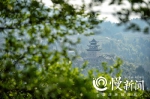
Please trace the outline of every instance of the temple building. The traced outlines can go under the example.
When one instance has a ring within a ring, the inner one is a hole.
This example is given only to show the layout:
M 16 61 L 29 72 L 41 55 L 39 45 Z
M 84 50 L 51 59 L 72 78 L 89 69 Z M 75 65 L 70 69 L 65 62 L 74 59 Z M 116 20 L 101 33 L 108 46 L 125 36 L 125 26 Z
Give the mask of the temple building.
M 94 66 L 98 66 L 99 67 L 102 62 L 113 63 L 114 58 L 115 60 L 115 55 L 108 54 L 104 53 L 100 53 L 101 49 L 99 48 L 98 41 L 97 41 L 94 39 L 92 39 L 89 43 L 89 45 L 87 45 L 88 47 L 86 50 L 86 52 L 83 52 L 81 56 L 83 56 L 77 59 L 76 60 L 74 63 L 76 66 L 83 65 L 81 64 L 85 61 L 87 61 L 90 63 L 88 65 Z
M 90 48 L 87 49 L 88 53 L 88 57 L 93 57 L 91 58 L 98 57 L 100 49 L 97 47 L 100 45 L 97 45 L 97 41 L 94 39 L 88 43 L 90 43 L 91 44 L 87 46 Z
M 100 50 L 98 47 L 100 46 L 97 44 L 99 42 L 94 39 L 89 42 L 90 44 L 88 46 L 87 53 L 87 57 L 83 59 L 86 60 L 87 60 L 87 61 L 96 63 L 100 61 L 98 60 L 99 58 L 98 59 Z

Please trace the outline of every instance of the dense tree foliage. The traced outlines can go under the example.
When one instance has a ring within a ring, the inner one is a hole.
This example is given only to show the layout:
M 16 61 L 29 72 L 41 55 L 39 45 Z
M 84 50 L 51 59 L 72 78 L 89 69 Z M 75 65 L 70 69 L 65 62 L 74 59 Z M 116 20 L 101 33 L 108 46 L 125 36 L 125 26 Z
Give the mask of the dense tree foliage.
M 109 87 L 110 89 L 106 91 L 106 93 L 119 94 L 118 96 L 102 96 L 100 92 L 96 91 L 92 84 L 93 77 L 105 76 L 107 79 L 111 80 L 110 74 L 116 69 L 120 67 L 122 63 L 122 59 L 117 59 L 116 63 L 109 69 L 107 65 L 103 63 L 104 72 L 94 72 L 94 70 L 89 70 L 87 75 L 83 75 L 81 71 L 85 68 L 72 68 L 72 63 L 68 54 L 68 50 L 75 50 L 68 45 L 74 45 L 79 42 L 78 38 L 76 41 L 72 41 L 69 36 L 81 34 L 88 35 L 90 30 L 101 21 L 97 20 L 95 15 L 91 13 L 84 13 L 84 6 L 76 9 L 67 2 L 55 0 L 52 0 L 54 6 L 50 8 L 45 7 L 43 3 L 35 0 L 6 0 L 4 1 L 0 1 L 0 22 L 1 44 L 0 51 L 1 49 L 0 58 L 0 98 L 5 99 L 30 99 L 32 98 L 39 99 L 43 98 L 48 99 L 54 98 L 55 99 L 61 98 L 63 99 L 70 98 L 74 99 L 87 98 L 91 99 L 102 98 L 122 98 L 120 91 L 116 90 L 111 90 L 110 85 Z M 137 94 L 135 98 L 142 97 L 143 91 L 137 90 Z M 55 46 L 57 44 L 61 48 L 57 49 L 52 49 L 52 46 Z M 115 73 L 118 77 L 120 75 L 120 71 Z M 132 96 L 128 96 L 130 97 L 125 98 L 132 98 Z M 134 93 L 129 91 L 130 94 Z

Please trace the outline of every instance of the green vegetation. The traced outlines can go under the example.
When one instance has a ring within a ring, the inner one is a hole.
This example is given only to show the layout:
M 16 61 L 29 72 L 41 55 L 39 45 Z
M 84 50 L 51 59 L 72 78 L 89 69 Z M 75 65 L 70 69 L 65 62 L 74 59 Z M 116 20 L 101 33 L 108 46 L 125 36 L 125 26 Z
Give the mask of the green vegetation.
M 100 92 L 96 91 L 92 84 L 93 78 L 96 78 L 100 76 L 103 76 L 109 80 L 111 80 L 111 75 L 115 69 L 116 70 L 115 74 L 118 78 L 121 72 L 119 68 L 122 64 L 122 60 L 118 58 L 112 66 L 108 67 L 106 63 L 103 63 L 103 67 L 104 71 L 100 72 L 97 70 L 89 70 L 87 75 L 82 74 L 82 70 L 87 66 L 83 65 L 80 69 L 79 67 L 73 68 L 71 60 L 77 57 L 71 57 L 67 54 L 69 50 L 75 50 L 68 45 L 76 45 L 81 40 L 72 41 L 69 36 L 79 35 L 78 34 L 90 35 L 91 34 L 86 32 L 102 21 L 97 19 L 95 14 L 89 13 L 85 13 L 83 7 L 76 9 L 68 3 L 63 1 L 53 0 L 54 6 L 50 8 L 44 6 L 44 4 L 35 0 L 6 0 L 4 1 L 0 0 L 0 31 L 1 35 L 0 56 L 0 98 L 3 99 L 53 99 L 97 99 L 116 98 L 120 99 L 125 98 L 125 99 L 136 98 L 142 98 L 149 97 L 149 93 L 146 91 L 137 90 L 135 97 L 131 96 L 123 97 L 120 94 L 123 92 L 116 90 L 111 90 L 110 84 L 106 93 L 119 94 L 118 96 L 102 96 Z M 59 45 L 60 49 L 53 49 L 53 46 L 57 46 L 55 45 Z M 133 94 L 133 91 L 127 91 L 131 94 Z
M 104 23 L 100 23 L 95 29 L 94 27 L 94 34 L 96 34 L 89 37 L 82 37 L 80 45 L 76 48 L 79 50 L 81 50 L 81 47 L 86 49 L 81 51 L 81 55 L 84 58 L 87 54 L 86 50 L 88 47 L 89 41 L 94 38 L 97 40 L 101 50 L 99 52 L 100 55 L 105 55 L 119 57 L 124 61 L 123 65 L 121 66 L 122 72 L 122 76 L 133 76 L 133 77 L 137 76 L 141 76 L 145 81 L 147 87 L 150 88 L 150 84 L 149 82 L 150 78 L 149 74 L 150 70 L 150 52 L 149 54 L 150 46 L 150 39 L 149 41 L 150 35 L 148 34 L 146 35 L 142 33 L 137 33 L 139 32 L 134 33 L 131 31 L 124 31 L 125 27 L 125 26 L 118 27 L 115 23 L 107 22 L 102 22 Z M 144 25 L 141 20 L 142 19 L 134 19 L 129 21 L 134 22 L 135 22 L 141 26 L 141 27 L 144 26 Z M 92 64 L 93 65 L 88 67 L 96 68 L 100 70 L 102 70 L 102 67 L 98 65 L 95 66 L 94 64 L 95 62 Z M 108 60 L 104 62 L 106 62 L 110 65 L 114 64 L 113 63 L 113 62 L 109 62 L 109 60 Z M 143 71 L 137 71 L 141 66 L 142 68 Z M 113 58 L 113 60 L 114 62 L 115 58 Z

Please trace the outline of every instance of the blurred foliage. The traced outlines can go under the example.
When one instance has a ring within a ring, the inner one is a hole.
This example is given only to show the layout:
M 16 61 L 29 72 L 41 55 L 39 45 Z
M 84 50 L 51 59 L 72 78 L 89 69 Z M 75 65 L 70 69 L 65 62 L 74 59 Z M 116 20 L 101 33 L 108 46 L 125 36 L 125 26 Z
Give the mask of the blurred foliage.
M 48 8 L 41 2 L 34 0 L 6 0 L 4 1 L 0 1 L 0 18 L 2 42 L 0 49 L 1 50 L 0 57 L 0 99 L 33 99 L 60 99 L 58 98 L 64 99 L 69 98 L 75 99 L 75 98 L 79 99 L 86 98 L 90 99 L 103 98 L 116 98 L 116 96 L 112 97 L 103 97 L 100 92 L 96 91 L 92 84 L 92 81 L 94 77 L 104 76 L 109 79 L 111 78 L 109 74 L 103 73 L 98 72 L 95 74 L 94 70 L 89 70 L 87 77 L 81 73 L 79 68 L 72 68 L 72 63 L 69 56 L 67 52 L 73 48 L 69 48 L 67 44 L 75 45 L 80 41 L 78 38 L 76 42 L 74 42 L 67 36 L 80 34 L 91 35 L 85 31 L 91 29 L 101 21 L 98 20 L 89 13 L 85 14 L 84 11 L 84 7 L 76 9 L 67 2 L 55 0 L 51 0 L 54 4 L 52 7 Z M 119 68 L 122 62 L 119 58 L 111 69 Z M 112 91 L 110 89 L 106 92 L 117 93 L 122 93 L 116 90 Z M 138 91 L 137 93 L 138 95 L 134 98 L 141 97 L 142 91 Z M 60 48 L 53 49 L 57 43 Z M 124 98 L 133 98 L 129 96 Z M 118 98 L 122 98 L 120 95 Z
M 130 6 L 128 7 L 123 7 L 118 11 L 116 11 L 112 14 L 119 19 L 120 23 L 117 25 L 125 25 L 126 23 L 127 27 L 126 29 L 129 30 L 133 30 L 133 32 L 142 32 L 146 34 L 150 33 L 150 5 L 149 7 L 150 3 L 150 0 L 92 0 L 91 4 L 88 6 L 90 7 L 94 7 L 95 4 L 101 6 L 101 4 L 103 4 L 105 2 L 109 2 L 109 5 L 107 6 L 116 5 L 118 7 L 119 7 L 123 6 L 127 4 Z M 130 23 L 130 17 L 134 16 L 136 15 L 146 23 L 147 25 L 146 27 L 142 28 L 137 24 L 135 23 Z M 93 5 L 93 6 L 89 6 L 91 5 Z

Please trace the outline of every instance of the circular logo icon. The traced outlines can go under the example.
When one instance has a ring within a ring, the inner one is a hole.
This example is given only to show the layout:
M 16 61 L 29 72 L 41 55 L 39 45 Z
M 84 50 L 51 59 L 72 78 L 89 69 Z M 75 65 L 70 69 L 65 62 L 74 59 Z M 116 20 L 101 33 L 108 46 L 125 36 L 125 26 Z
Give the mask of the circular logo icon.
M 104 91 L 107 90 L 106 84 L 107 86 L 107 81 L 104 77 L 100 77 L 96 79 L 93 79 L 93 86 L 94 86 L 96 90 L 100 91 Z M 99 88 L 99 87 L 101 84 L 102 81 L 102 86 L 103 84 L 104 88 Z

